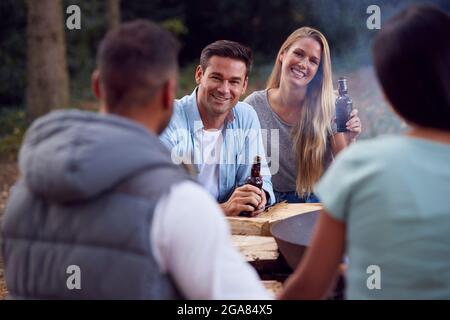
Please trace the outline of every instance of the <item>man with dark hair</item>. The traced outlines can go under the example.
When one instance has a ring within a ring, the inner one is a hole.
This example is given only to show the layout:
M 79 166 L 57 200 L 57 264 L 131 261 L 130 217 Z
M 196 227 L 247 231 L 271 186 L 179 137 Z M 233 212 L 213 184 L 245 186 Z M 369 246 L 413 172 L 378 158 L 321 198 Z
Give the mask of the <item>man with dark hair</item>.
M 246 70 L 245 77 L 249 77 L 248 76 L 251 70 L 252 62 L 253 58 L 252 51 L 247 47 L 235 42 L 227 40 L 219 40 L 207 46 L 202 50 L 200 58 L 200 66 L 204 72 L 209 65 L 209 60 L 214 56 L 229 58 L 235 59 L 244 62 Z
M 265 156 L 260 124 L 256 113 L 251 106 L 238 100 L 246 90 L 252 59 L 252 54 L 250 49 L 236 42 L 224 40 L 219 40 L 203 48 L 200 59 L 200 65 L 196 67 L 195 78 L 198 86 L 191 95 L 176 101 L 174 115 L 169 125 L 161 136 L 161 140 L 170 149 L 173 162 L 192 164 L 196 172 L 198 180 L 218 201 L 227 216 L 234 216 L 246 211 L 253 216 L 263 211 L 266 205 L 275 201 L 268 167 Z M 253 161 L 258 154 L 261 159 L 263 182 L 263 190 L 245 183 L 250 174 Z
M 20 152 L 20 166 L 22 177 L 12 191 L 1 230 L 1 247 L 4 260 L 6 282 L 11 298 L 54 299 L 170 299 L 176 298 L 203 299 L 219 299 L 266 298 L 267 294 L 254 271 L 242 258 L 232 245 L 227 224 L 218 205 L 203 189 L 193 182 L 182 168 L 172 163 L 169 153 L 156 136 L 163 131 L 171 118 L 176 84 L 178 42 L 167 32 L 149 21 L 137 21 L 124 24 L 109 32 L 99 47 L 97 66 L 92 78 L 93 90 L 101 103 L 100 114 L 77 111 L 56 111 L 37 120 L 29 129 Z

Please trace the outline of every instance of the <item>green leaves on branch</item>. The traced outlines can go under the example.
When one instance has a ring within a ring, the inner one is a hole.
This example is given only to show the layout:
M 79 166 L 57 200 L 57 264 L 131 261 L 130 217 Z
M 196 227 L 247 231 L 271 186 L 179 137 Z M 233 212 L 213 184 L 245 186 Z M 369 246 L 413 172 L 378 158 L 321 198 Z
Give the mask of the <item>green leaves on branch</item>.
M 170 18 L 172 19 L 167 19 L 163 21 L 160 23 L 162 27 L 178 36 L 184 35 L 188 34 L 189 30 L 188 29 L 182 20 L 178 18 Z

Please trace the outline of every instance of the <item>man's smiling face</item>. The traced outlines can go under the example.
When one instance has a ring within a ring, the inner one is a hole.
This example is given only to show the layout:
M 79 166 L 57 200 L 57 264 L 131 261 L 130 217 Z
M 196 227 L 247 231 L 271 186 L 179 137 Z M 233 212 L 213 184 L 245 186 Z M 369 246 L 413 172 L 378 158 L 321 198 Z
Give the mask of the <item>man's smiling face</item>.
M 245 63 L 239 60 L 217 56 L 212 56 L 209 60 L 206 69 L 202 70 L 201 66 L 197 67 L 195 76 L 197 84 L 199 85 L 197 95 L 197 102 L 200 109 L 210 117 L 216 117 L 228 114 L 232 108 L 236 105 L 240 97 L 245 91 L 247 84 L 247 72 Z

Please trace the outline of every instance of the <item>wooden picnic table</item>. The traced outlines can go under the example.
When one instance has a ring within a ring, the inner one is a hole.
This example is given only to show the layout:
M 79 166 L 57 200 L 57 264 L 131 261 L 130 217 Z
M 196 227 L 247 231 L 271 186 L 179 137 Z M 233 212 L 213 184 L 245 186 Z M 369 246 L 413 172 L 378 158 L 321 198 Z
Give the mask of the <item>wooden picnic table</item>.
M 296 215 L 318 210 L 322 208 L 322 204 L 297 204 L 279 203 L 262 213 L 256 217 L 227 217 L 231 230 L 233 243 L 243 255 L 246 260 L 254 267 L 262 279 L 265 287 L 271 294 L 276 295 L 282 288 L 282 283 L 292 271 L 287 265 L 284 259 L 280 254 L 275 240 L 270 233 L 270 226 L 276 222 Z
M 275 222 L 300 214 L 322 209 L 322 205 L 318 203 L 298 203 L 292 204 L 283 202 L 277 204 L 255 217 L 226 217 L 230 225 L 232 235 L 261 236 L 271 236 L 270 231 L 270 226 Z

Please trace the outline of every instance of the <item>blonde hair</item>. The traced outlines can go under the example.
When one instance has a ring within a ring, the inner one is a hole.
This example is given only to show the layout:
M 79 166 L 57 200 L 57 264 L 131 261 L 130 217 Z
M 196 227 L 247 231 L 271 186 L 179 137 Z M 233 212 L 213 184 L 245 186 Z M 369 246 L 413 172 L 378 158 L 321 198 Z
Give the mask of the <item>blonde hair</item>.
M 307 27 L 303 27 L 294 31 L 286 40 L 282 45 L 279 51 L 271 74 L 267 83 L 266 89 L 279 88 L 281 75 L 281 61 L 280 56 L 286 52 L 294 42 L 301 38 L 310 38 L 315 40 L 320 44 L 322 51 L 319 67 L 315 76 L 308 85 L 306 96 L 300 113 L 300 117 L 292 132 L 293 142 L 297 163 L 296 192 L 301 196 L 306 196 L 312 193 L 314 184 L 318 181 L 323 172 L 324 160 L 327 147 L 328 136 L 332 133 L 331 128 L 331 124 L 334 113 L 333 92 L 332 76 L 330 52 L 326 38 L 317 30 Z

